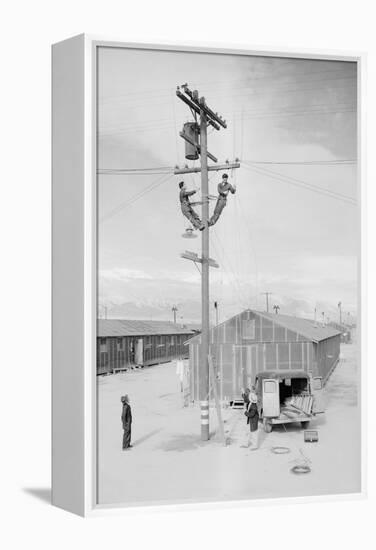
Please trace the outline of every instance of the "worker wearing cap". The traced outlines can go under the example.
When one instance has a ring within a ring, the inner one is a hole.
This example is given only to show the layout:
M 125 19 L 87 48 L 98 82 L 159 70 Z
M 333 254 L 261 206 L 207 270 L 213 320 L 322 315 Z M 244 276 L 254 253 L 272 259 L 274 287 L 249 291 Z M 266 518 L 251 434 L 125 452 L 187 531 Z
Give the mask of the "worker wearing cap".
M 121 401 L 123 405 L 121 417 L 122 424 L 124 432 L 123 435 L 123 442 L 122 446 L 123 450 L 128 450 L 132 448 L 131 441 L 131 431 L 132 417 L 131 408 L 129 402 L 129 395 L 125 395 L 121 397 Z
M 253 388 L 252 389 L 249 395 L 249 401 L 246 407 L 245 415 L 247 416 L 247 425 L 248 423 L 250 428 L 249 441 L 249 446 L 251 446 L 251 450 L 258 450 L 258 440 L 259 432 L 258 430 L 259 416 L 257 404 L 257 396 Z
M 230 191 L 233 195 L 236 191 L 236 187 L 231 185 L 228 181 L 228 175 L 223 173 L 222 180 L 218 185 L 218 193 L 219 193 L 216 205 L 213 214 L 208 223 L 209 227 L 215 224 L 219 218 L 223 210 L 227 203 L 227 196 Z
M 184 181 L 180 181 L 179 184 L 180 192 L 179 196 L 181 205 L 181 209 L 183 214 L 191 223 L 195 229 L 202 231 L 205 227 L 197 214 L 193 209 L 189 199 L 189 197 L 196 193 L 196 190 L 188 191 L 185 186 Z

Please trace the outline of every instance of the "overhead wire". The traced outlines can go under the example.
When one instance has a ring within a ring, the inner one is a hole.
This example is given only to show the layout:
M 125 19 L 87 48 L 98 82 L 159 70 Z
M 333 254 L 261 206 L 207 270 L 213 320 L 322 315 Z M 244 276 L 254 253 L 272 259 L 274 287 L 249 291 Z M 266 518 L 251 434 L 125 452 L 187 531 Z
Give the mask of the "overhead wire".
M 264 172 L 273 176 L 277 176 L 283 179 L 285 179 L 292 183 L 294 182 L 307 188 L 311 189 L 312 191 L 319 192 L 328 196 L 342 200 L 352 202 L 356 205 L 356 200 L 352 197 L 351 197 L 339 192 L 317 186 L 291 176 L 287 176 L 285 175 L 270 169 L 257 167 L 258 170 Z
M 255 280 L 256 304 L 257 300 L 259 285 L 258 262 L 256 250 L 251 229 L 249 224 L 250 220 L 249 216 L 246 217 L 243 212 L 242 203 L 239 199 L 237 194 L 235 194 L 235 202 L 238 208 L 239 214 L 239 219 L 241 219 L 249 239 L 250 249 L 251 249 L 254 261 Z M 243 111 L 242 114 L 241 127 L 241 131 L 240 148 L 241 158 L 243 157 L 244 145 L 244 122 Z M 235 179 L 237 173 L 235 170 Z M 250 294 L 250 303 L 252 298 Z
M 357 163 L 357 159 L 336 159 L 334 160 L 321 160 L 299 161 L 265 161 L 243 160 L 249 164 L 256 165 L 314 165 L 312 166 L 319 165 L 352 165 Z
M 339 70 L 327 69 L 328 70 L 295 72 L 291 74 L 285 73 L 273 74 L 273 76 L 266 72 L 262 75 L 258 76 L 251 76 L 247 78 L 235 80 L 233 83 L 238 89 L 244 89 L 241 85 L 243 83 L 247 84 L 246 89 L 250 85 L 254 86 L 257 83 L 264 83 L 270 81 L 275 81 L 276 78 L 280 78 L 285 79 L 290 77 L 295 79 L 306 75 L 310 76 L 329 73 L 334 76 L 338 74 L 343 76 L 343 70 Z M 134 103 L 134 97 L 143 99 L 149 102 L 151 98 L 160 98 L 168 96 L 172 92 L 176 92 L 176 86 L 169 88 L 155 88 L 152 90 L 147 90 L 143 89 L 138 91 L 134 90 L 123 93 L 116 96 L 112 96 L 104 98 L 102 97 L 99 98 L 99 103 L 103 105 L 110 103 L 115 99 L 118 100 L 129 101 Z M 217 89 L 219 84 L 223 84 L 223 80 L 216 81 L 204 81 L 198 82 L 199 86 L 209 90 L 212 88 Z M 352 75 L 346 75 L 341 78 L 349 78 L 356 79 L 356 74 Z M 334 79 L 323 78 L 325 81 Z M 303 79 L 301 82 L 303 83 L 308 81 Z M 313 81 L 317 81 L 319 79 L 313 79 Z
M 98 169 L 97 172 L 98 175 L 111 175 L 128 176 L 126 175 L 139 176 L 162 175 L 173 174 L 174 169 L 171 167 L 164 169 L 160 169 L 154 168 L 156 169 L 126 169 L 128 168 L 120 169 L 113 168 L 103 169 Z
M 331 115 L 353 113 L 357 112 L 355 108 L 339 108 L 333 105 L 333 108 L 323 109 L 309 108 L 311 109 L 288 109 L 281 107 L 281 109 L 272 111 L 268 109 L 248 111 L 244 111 L 244 118 L 248 120 L 255 120 L 279 118 L 284 118 L 300 116 L 323 115 Z M 166 118 L 159 121 L 150 119 L 148 123 L 137 124 L 132 126 L 128 124 L 124 127 L 117 127 L 108 129 L 104 128 L 100 128 L 98 132 L 99 139 L 118 136 L 143 132 L 164 131 L 168 131 L 174 128 L 174 120 L 170 118 Z
M 128 207 L 132 205 L 137 201 L 152 191 L 153 191 L 158 187 L 168 181 L 173 175 L 171 174 L 167 176 L 164 175 L 153 182 L 148 186 L 116 207 L 109 212 L 104 215 L 100 218 L 99 223 L 102 223 L 110 219 Z
M 320 187 L 309 183 L 299 179 L 284 175 L 266 168 L 262 168 L 258 166 L 254 166 L 243 161 L 243 166 L 247 169 L 255 172 L 262 175 L 267 176 L 273 179 L 294 185 L 297 187 L 304 188 L 313 192 L 338 200 L 340 200 L 349 204 L 356 205 L 357 201 L 353 198 L 349 196 Z
M 241 288 L 240 283 L 236 275 L 231 263 L 222 246 L 219 239 L 212 228 L 210 235 L 210 242 L 213 247 L 216 254 L 219 259 L 220 265 L 220 269 L 222 268 L 223 272 L 226 274 L 228 283 L 232 287 L 233 298 L 237 301 L 238 305 L 242 308 L 243 304 L 243 293 Z
M 242 292 L 239 280 L 237 279 L 235 271 L 229 257 L 226 258 L 226 254 L 224 249 L 219 238 L 216 233 L 216 229 L 212 227 L 209 235 L 209 239 L 211 244 L 215 250 L 220 259 L 220 270 L 222 266 L 222 271 L 226 273 L 229 282 L 232 286 L 233 290 L 237 293 L 239 304 L 242 299 Z M 209 186 L 211 181 L 217 175 L 213 173 L 211 175 L 209 172 L 208 181 Z M 221 251 L 218 249 L 221 248 Z

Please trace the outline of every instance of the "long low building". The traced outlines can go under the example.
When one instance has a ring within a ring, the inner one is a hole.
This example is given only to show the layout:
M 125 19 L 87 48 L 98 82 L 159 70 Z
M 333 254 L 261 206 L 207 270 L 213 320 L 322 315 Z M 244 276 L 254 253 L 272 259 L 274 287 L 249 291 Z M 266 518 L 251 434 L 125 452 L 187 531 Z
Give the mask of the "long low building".
M 211 339 L 210 349 L 219 382 L 220 397 L 222 401 L 229 402 L 240 397 L 243 388 L 253 385 L 257 372 L 271 370 L 298 370 L 322 377 L 324 384 L 339 360 L 341 332 L 332 327 L 323 325 L 314 321 L 285 315 L 264 313 L 253 310 L 246 310 L 210 330 Z M 189 339 L 190 377 L 192 399 L 198 399 L 200 386 L 199 365 L 201 335 Z
M 198 332 L 172 322 L 110 319 L 99 319 L 97 323 L 97 374 L 104 374 L 139 366 L 146 366 L 170 361 L 180 356 L 188 359 L 188 351 L 187 340 Z
M 344 343 L 351 343 L 352 341 L 352 333 L 351 329 L 348 325 L 342 324 L 335 322 L 330 322 L 329 325 L 330 326 L 336 329 L 341 332 L 341 342 Z

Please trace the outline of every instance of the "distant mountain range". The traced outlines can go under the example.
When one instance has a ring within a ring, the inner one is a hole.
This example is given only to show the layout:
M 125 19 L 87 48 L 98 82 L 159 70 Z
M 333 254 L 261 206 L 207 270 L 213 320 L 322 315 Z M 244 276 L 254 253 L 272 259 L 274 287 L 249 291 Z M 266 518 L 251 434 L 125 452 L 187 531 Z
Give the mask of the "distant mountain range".
M 112 304 L 108 303 L 106 313 L 103 306 L 100 308 L 99 317 L 104 318 L 106 315 L 108 319 L 120 319 L 174 321 L 174 317 L 172 309 L 174 305 L 178 308 L 176 314 L 176 320 L 178 324 L 197 323 L 201 323 L 201 305 L 199 301 L 191 300 L 174 303 L 161 303 L 125 302 L 121 304 Z M 273 304 L 277 303 L 280 307 L 279 313 L 306 318 L 314 318 L 314 306 L 303 300 L 296 300 L 282 297 L 276 301 L 270 300 L 270 312 L 273 313 Z M 329 304 L 319 303 L 316 305 L 317 311 L 317 320 L 322 321 L 322 311 L 325 311 L 325 321 L 338 321 L 338 310 Z M 240 312 L 239 306 L 227 303 L 219 304 L 219 318 L 220 322 Z M 214 307 L 211 307 L 211 321 L 215 323 L 215 312 Z M 266 307 L 249 305 L 250 309 L 264 310 Z M 352 320 L 356 319 L 352 315 Z
M 155 304 L 128 302 L 116 305 L 111 305 L 107 306 L 107 318 L 111 319 L 133 319 L 142 320 L 147 319 L 154 320 L 173 321 L 174 319 L 172 308 L 175 304 L 178 309 L 176 313 L 176 321 L 179 323 L 199 323 L 201 315 L 201 306 L 199 302 L 193 301 L 186 301 L 183 303 L 171 304 Z M 104 318 L 104 312 L 102 307 L 100 311 L 100 316 Z

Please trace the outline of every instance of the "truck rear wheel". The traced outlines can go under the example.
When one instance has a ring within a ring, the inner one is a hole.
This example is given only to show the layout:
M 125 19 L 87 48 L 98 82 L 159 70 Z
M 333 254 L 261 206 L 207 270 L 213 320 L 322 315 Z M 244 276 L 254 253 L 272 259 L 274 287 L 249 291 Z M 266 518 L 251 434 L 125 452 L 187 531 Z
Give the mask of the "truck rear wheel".
M 309 421 L 301 421 L 301 427 L 304 429 L 308 428 L 310 423 Z
M 265 419 L 263 421 L 263 426 L 265 433 L 270 433 L 272 430 L 272 424 Z

